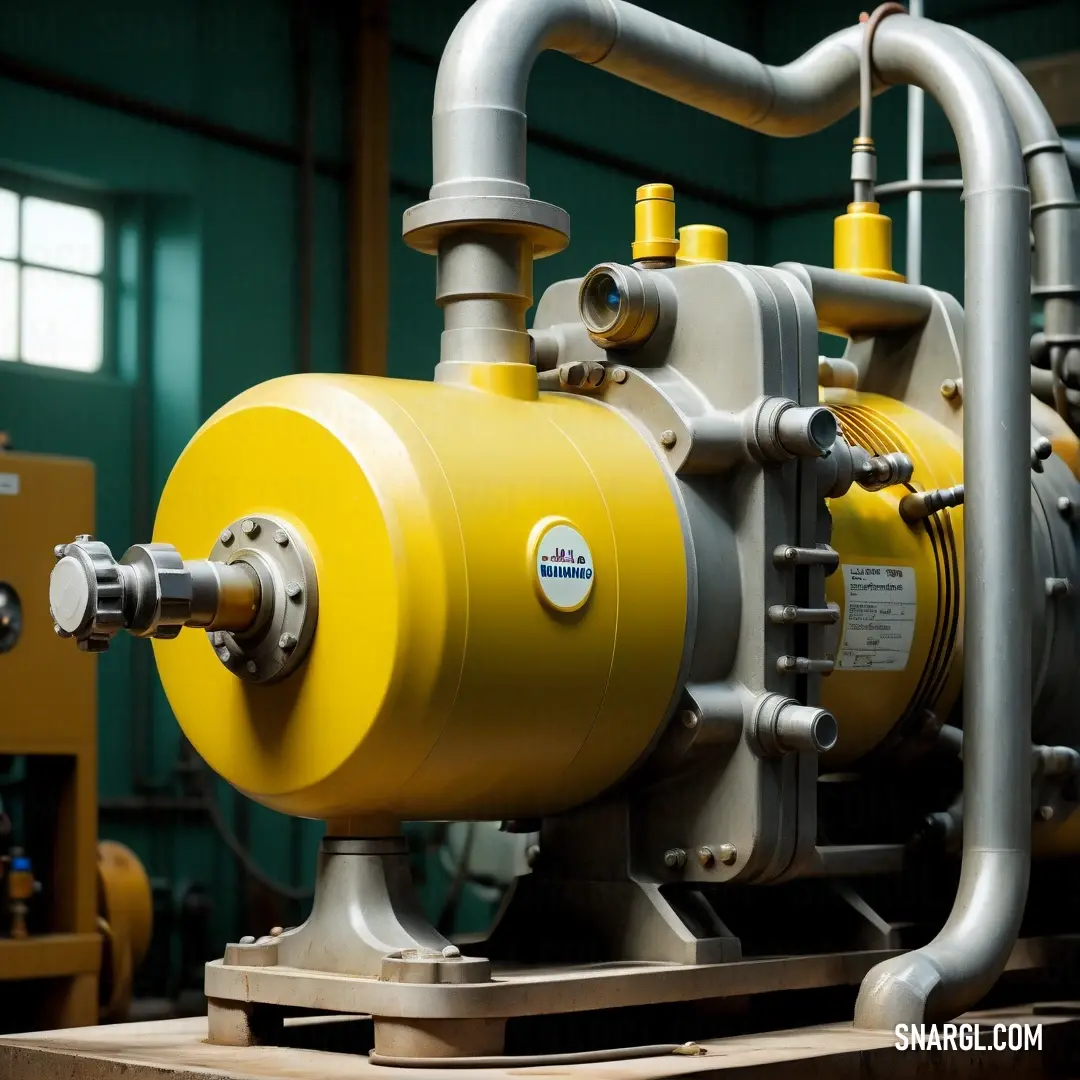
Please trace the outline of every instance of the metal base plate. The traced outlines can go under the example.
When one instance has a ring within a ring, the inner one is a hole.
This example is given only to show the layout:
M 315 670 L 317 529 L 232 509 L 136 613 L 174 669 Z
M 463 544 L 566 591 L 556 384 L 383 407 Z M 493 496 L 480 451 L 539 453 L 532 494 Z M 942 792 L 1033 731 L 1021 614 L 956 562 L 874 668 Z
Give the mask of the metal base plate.
M 720 964 L 686 965 L 660 963 L 602 964 L 586 967 L 514 968 L 493 966 L 491 982 L 464 984 L 412 984 L 278 967 L 243 967 L 213 961 L 206 966 L 205 992 L 208 999 L 394 1018 L 432 1020 L 501 1018 L 568 1013 L 652 1004 L 710 999 L 857 984 L 875 964 L 899 952 L 895 950 L 871 950 L 855 952 L 745 960 Z M 1057 966 L 1066 950 L 1075 950 L 1080 936 L 1023 939 L 1017 943 L 1006 970 L 1021 971 Z

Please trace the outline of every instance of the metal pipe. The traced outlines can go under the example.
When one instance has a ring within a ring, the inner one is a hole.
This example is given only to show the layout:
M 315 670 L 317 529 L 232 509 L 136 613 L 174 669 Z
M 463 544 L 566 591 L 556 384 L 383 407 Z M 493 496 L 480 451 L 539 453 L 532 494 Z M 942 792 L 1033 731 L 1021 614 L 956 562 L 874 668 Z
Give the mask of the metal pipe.
M 1055 408 L 1067 421 L 1072 417 L 1063 377 L 1066 368 L 1080 364 L 1080 210 L 1065 148 L 1043 102 L 1022 73 L 994 48 L 960 31 L 986 64 L 1006 103 L 1021 140 L 1032 196 L 1032 228 L 1035 240 L 1034 295 L 1044 297 L 1044 332 L 1050 348 L 1051 369 L 1055 372 L 1053 395 Z
M 876 279 L 801 263 L 786 262 L 778 264 L 776 268 L 794 274 L 810 292 L 820 324 L 853 335 L 868 334 L 901 329 L 914 329 L 925 324 L 931 313 L 933 304 L 932 295 L 928 289 L 907 284 Z
M 875 68 L 886 80 L 917 84 L 940 102 L 957 136 L 965 184 L 965 339 L 964 482 L 972 497 L 966 508 L 966 593 L 969 613 L 965 654 L 965 833 L 961 883 L 951 917 L 929 946 L 875 968 L 864 983 L 855 1017 L 860 1026 L 883 1027 L 961 1011 L 984 993 L 1002 971 L 1016 937 L 1027 891 L 1030 852 L 1029 783 L 1026 765 L 1030 708 L 1031 582 L 1014 568 L 1031 563 L 1031 538 L 1026 516 L 1015 511 L 1030 501 L 1029 289 L 1030 285 L 1029 200 L 1016 130 L 996 85 L 976 53 L 953 30 L 898 14 L 884 21 L 875 37 Z M 517 230 L 543 249 L 558 250 L 550 234 L 564 231 L 558 209 L 532 200 L 525 179 L 525 96 L 530 69 L 540 50 L 555 49 L 753 130 L 789 137 L 822 129 L 857 105 L 861 27 L 834 34 L 792 64 L 777 68 L 619 0 L 478 0 L 451 36 L 438 74 L 433 122 L 434 178 L 430 201 L 406 213 L 405 232 L 415 246 L 432 252 L 452 229 L 467 226 L 476 238 L 477 281 L 500 277 L 496 246 L 485 247 L 483 235 Z M 489 359 L 516 359 L 514 342 L 493 338 Z M 525 334 L 523 318 L 500 331 Z
M 907 181 L 912 184 L 907 193 L 906 254 L 905 273 L 908 282 L 915 285 L 921 284 L 922 244 L 923 177 L 925 99 L 923 89 L 911 84 L 907 92 Z M 909 10 L 912 17 L 923 17 L 923 0 L 910 0 Z
M 887 196 L 917 193 L 936 192 L 961 192 L 963 188 L 963 182 L 961 178 L 929 179 L 918 178 L 889 182 L 875 186 L 874 193 L 876 201 L 879 196 Z M 907 279 L 909 284 L 920 284 L 908 275 Z
M 958 140 L 964 175 L 966 295 L 964 371 L 964 488 L 973 493 L 965 508 L 965 586 L 969 617 L 965 645 L 964 843 L 960 885 L 951 915 L 939 935 L 926 947 L 877 965 L 864 979 L 856 1009 L 856 1025 L 875 1028 L 956 1015 L 982 997 L 1003 970 L 1020 929 L 1030 870 L 1030 787 L 1026 769 L 1030 734 L 1030 582 L 1014 568 L 1031 564 L 1031 535 L 1025 516 L 1015 511 L 1029 503 L 1030 384 L 1028 363 L 1029 201 L 1017 134 L 1000 93 L 978 54 L 953 32 L 940 29 L 904 38 L 899 17 L 888 20 L 879 31 L 877 66 L 890 76 L 919 81 L 944 109 Z

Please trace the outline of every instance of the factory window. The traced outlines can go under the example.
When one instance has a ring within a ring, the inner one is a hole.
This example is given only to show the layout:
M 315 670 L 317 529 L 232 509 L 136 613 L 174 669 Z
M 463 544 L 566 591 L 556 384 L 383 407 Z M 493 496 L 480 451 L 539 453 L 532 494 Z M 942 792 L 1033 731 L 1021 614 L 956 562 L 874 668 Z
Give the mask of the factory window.
M 105 306 L 106 222 L 101 210 L 16 189 L 14 185 L 0 184 L 0 360 L 82 372 L 96 372 L 102 368 L 105 351 Z

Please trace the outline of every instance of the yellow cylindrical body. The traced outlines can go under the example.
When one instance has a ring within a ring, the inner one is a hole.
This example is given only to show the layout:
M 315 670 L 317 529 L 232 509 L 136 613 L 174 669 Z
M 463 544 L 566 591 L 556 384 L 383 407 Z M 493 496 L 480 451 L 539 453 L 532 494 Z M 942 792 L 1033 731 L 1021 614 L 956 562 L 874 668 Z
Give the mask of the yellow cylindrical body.
M 827 598 L 841 606 L 840 638 L 835 644 L 836 669 L 822 681 L 823 704 L 838 718 L 838 745 L 826 758 L 830 767 L 859 759 L 880 744 L 903 718 L 916 718 L 926 708 L 944 719 L 957 699 L 962 682 L 963 580 L 963 507 L 943 510 L 926 520 L 907 525 L 899 514 L 899 500 L 910 491 L 949 487 L 962 483 L 962 449 L 959 439 L 938 422 L 892 398 L 835 388 L 822 391 L 822 400 L 833 409 L 844 437 L 873 453 L 905 452 L 915 464 L 912 484 L 871 492 L 854 486 L 843 497 L 829 501 L 833 522 L 832 545 L 840 555 L 840 568 L 826 580 Z M 867 584 L 867 574 L 879 574 L 882 585 Z
M 251 797 L 279 811 L 316 818 L 475 819 L 545 815 L 585 801 L 621 778 L 648 749 L 674 698 L 686 635 L 687 569 L 682 521 L 667 475 L 650 446 L 620 414 L 584 398 L 548 394 L 532 399 L 434 383 L 308 374 L 276 380 L 248 390 L 209 419 L 178 460 L 161 499 L 154 533 L 190 558 L 207 556 L 223 526 L 247 514 L 268 514 L 287 520 L 308 543 L 316 565 L 319 613 L 312 649 L 297 672 L 275 686 L 245 684 L 221 666 L 204 634 L 189 632 L 154 646 L 164 689 L 188 739 L 214 770 Z M 544 598 L 536 538 L 554 522 L 566 524 L 586 543 L 594 570 L 589 594 L 576 610 L 559 610 Z
M 632 256 L 634 260 L 658 259 L 673 260 L 680 245 L 676 237 L 674 191 L 670 184 L 652 183 L 637 188 L 635 208 L 635 237 L 632 247 Z
M 834 269 L 873 278 L 902 282 L 904 277 L 892 269 L 892 223 L 889 217 L 880 213 L 879 203 L 874 202 L 848 204 L 847 213 L 836 218 L 834 224 Z

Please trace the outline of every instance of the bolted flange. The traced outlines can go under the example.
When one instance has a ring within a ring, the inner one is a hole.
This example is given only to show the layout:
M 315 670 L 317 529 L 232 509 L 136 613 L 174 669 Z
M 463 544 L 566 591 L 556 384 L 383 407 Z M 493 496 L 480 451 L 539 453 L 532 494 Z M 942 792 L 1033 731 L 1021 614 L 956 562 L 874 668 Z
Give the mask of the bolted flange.
M 261 587 L 261 601 L 255 622 L 243 631 L 218 631 L 207 636 L 217 657 L 232 674 L 246 682 L 267 683 L 283 679 L 303 660 L 312 641 L 318 615 L 318 591 L 314 562 L 302 537 L 288 522 L 269 516 L 248 515 L 227 525 L 210 554 L 211 562 L 245 563 L 257 574 Z

